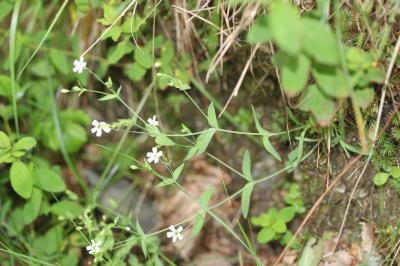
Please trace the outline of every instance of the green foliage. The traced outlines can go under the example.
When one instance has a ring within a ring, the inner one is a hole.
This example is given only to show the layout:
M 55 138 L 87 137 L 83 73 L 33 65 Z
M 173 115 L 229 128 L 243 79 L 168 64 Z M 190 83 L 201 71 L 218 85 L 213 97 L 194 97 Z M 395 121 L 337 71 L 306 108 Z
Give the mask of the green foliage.
M 279 68 L 283 87 L 288 96 L 301 96 L 300 109 L 312 113 L 318 123 L 324 126 L 328 125 L 335 116 L 336 102 L 341 99 L 349 98 L 360 107 L 365 109 L 370 105 L 374 97 L 374 91 L 369 83 L 382 83 L 384 75 L 382 71 L 377 67 L 372 59 L 372 55 L 356 47 L 347 47 L 338 41 L 330 26 L 321 20 L 307 15 L 301 16 L 295 7 L 288 3 L 276 1 L 271 3 L 270 10 L 267 16 L 261 16 L 256 19 L 248 34 L 247 40 L 252 43 L 260 43 L 273 40 L 280 49 L 273 57 L 273 63 Z M 345 50 L 345 64 L 344 68 L 340 61 L 340 49 Z M 310 82 L 311 73 L 315 83 Z
M 296 184 L 290 184 L 288 188 L 288 193 L 285 198 L 285 202 L 287 206 L 281 209 L 271 208 L 266 212 L 262 213 L 258 216 L 252 217 L 250 222 L 254 225 L 261 227 L 261 229 L 257 235 L 257 242 L 262 244 L 267 243 L 274 240 L 279 240 L 282 245 L 287 244 L 290 239 L 292 234 L 288 228 L 288 224 L 294 219 L 296 214 L 300 214 L 305 211 L 304 207 L 304 203 L 301 195 L 299 186 Z M 299 244 L 295 242 L 292 246 L 294 248 L 298 248 Z

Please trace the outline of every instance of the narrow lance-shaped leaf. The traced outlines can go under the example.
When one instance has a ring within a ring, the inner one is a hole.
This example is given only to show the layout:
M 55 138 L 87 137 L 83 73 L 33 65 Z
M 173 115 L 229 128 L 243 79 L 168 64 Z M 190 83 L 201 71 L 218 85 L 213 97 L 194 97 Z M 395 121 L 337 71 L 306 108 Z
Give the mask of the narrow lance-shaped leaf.
M 263 138 L 263 144 L 266 150 L 279 161 L 281 161 L 281 158 L 279 154 L 276 150 L 272 145 L 269 139 L 269 137 L 265 136 Z
M 174 180 L 177 180 L 179 177 L 184 167 L 184 163 L 183 163 L 174 170 L 172 175 Z
M 212 138 L 216 131 L 214 128 L 210 128 L 205 132 L 203 132 L 197 139 L 196 144 L 198 151 L 197 149 L 196 155 L 199 155 L 203 153 L 207 148 Z
M 242 193 L 241 204 L 242 213 L 245 218 L 247 218 L 249 210 L 250 203 L 251 197 L 252 192 L 254 187 L 254 183 L 247 183 Z
M 208 111 L 207 116 L 208 122 L 211 127 L 218 128 L 218 124 L 215 109 L 213 104 L 212 102 L 208 108 Z
M 245 150 L 242 163 L 242 171 L 246 180 L 250 182 L 253 181 L 251 170 L 251 162 L 250 155 L 248 150 Z

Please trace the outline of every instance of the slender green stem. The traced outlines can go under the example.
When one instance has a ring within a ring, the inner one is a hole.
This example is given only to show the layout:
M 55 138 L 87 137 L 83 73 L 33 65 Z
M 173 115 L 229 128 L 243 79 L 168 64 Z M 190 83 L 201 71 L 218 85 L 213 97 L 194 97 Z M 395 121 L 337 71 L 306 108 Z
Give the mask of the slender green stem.
M 16 88 L 15 71 L 15 62 L 16 34 L 18 22 L 19 12 L 21 4 L 21 0 L 17 0 L 15 3 L 11 21 L 9 41 L 9 63 L 11 83 L 12 101 L 13 114 L 17 137 L 19 137 L 19 126 L 18 117 Z

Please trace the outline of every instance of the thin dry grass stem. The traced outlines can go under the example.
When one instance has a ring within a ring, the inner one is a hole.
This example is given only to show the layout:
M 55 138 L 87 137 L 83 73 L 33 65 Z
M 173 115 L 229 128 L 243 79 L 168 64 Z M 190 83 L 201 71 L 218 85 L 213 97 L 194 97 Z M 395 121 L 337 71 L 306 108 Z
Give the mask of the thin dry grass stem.
M 260 44 L 257 44 L 254 48 L 247 61 L 239 78 L 236 84 L 234 89 L 226 103 L 221 111 L 218 116 L 220 118 L 228 106 L 232 99 L 238 95 L 238 92 L 243 82 L 245 76 L 247 72 L 256 53 L 260 46 Z
M 211 74 L 222 60 L 224 56 L 228 50 L 234 42 L 239 34 L 246 28 L 248 27 L 253 20 L 257 12 L 259 4 L 257 3 L 252 5 L 248 5 L 246 9 L 243 12 L 243 14 L 240 21 L 237 26 L 234 30 L 227 38 L 217 52 L 210 64 L 209 70 L 208 71 L 206 75 L 206 81 L 207 83 Z
M 394 248 L 398 247 L 397 248 L 397 249 L 389 266 L 392 266 L 394 263 L 400 251 L 400 238 L 397 243 L 396 243 Z

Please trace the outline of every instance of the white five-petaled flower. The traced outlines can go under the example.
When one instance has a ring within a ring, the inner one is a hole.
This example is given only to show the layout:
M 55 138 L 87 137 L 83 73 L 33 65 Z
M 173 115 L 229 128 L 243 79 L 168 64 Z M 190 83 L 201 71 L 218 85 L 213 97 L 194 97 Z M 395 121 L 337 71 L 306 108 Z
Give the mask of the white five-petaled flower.
M 82 56 L 78 59 L 80 60 L 74 60 L 73 65 L 74 63 L 73 72 L 83 73 L 82 72 L 83 70 L 86 66 L 86 62 L 85 62 L 83 57 Z
M 102 135 L 102 131 L 106 132 L 104 133 L 109 133 L 111 130 L 110 125 L 105 122 L 98 122 L 97 120 L 93 120 L 92 122 L 93 128 L 91 130 L 92 133 L 96 133 L 96 136 L 99 137 Z
M 148 118 L 147 121 L 150 125 L 158 126 L 159 124 L 159 120 L 158 122 L 155 114 L 152 118 Z
M 89 254 L 93 255 L 99 253 L 101 249 L 101 245 L 102 243 L 101 241 L 97 241 L 91 240 L 90 245 L 86 247 L 86 251 L 87 250 Z
M 172 241 L 175 242 L 176 242 L 177 239 L 180 240 L 184 239 L 181 233 L 183 231 L 183 227 L 181 226 L 179 226 L 176 230 L 174 226 L 175 225 L 171 225 L 170 224 L 169 229 L 171 231 L 167 232 L 167 238 L 172 238 Z
M 150 163 L 154 162 L 155 164 L 158 163 L 160 158 L 163 154 L 163 152 L 162 151 L 158 151 L 157 148 L 158 147 L 153 147 L 152 150 L 152 152 L 148 152 L 147 155 L 147 161 Z

